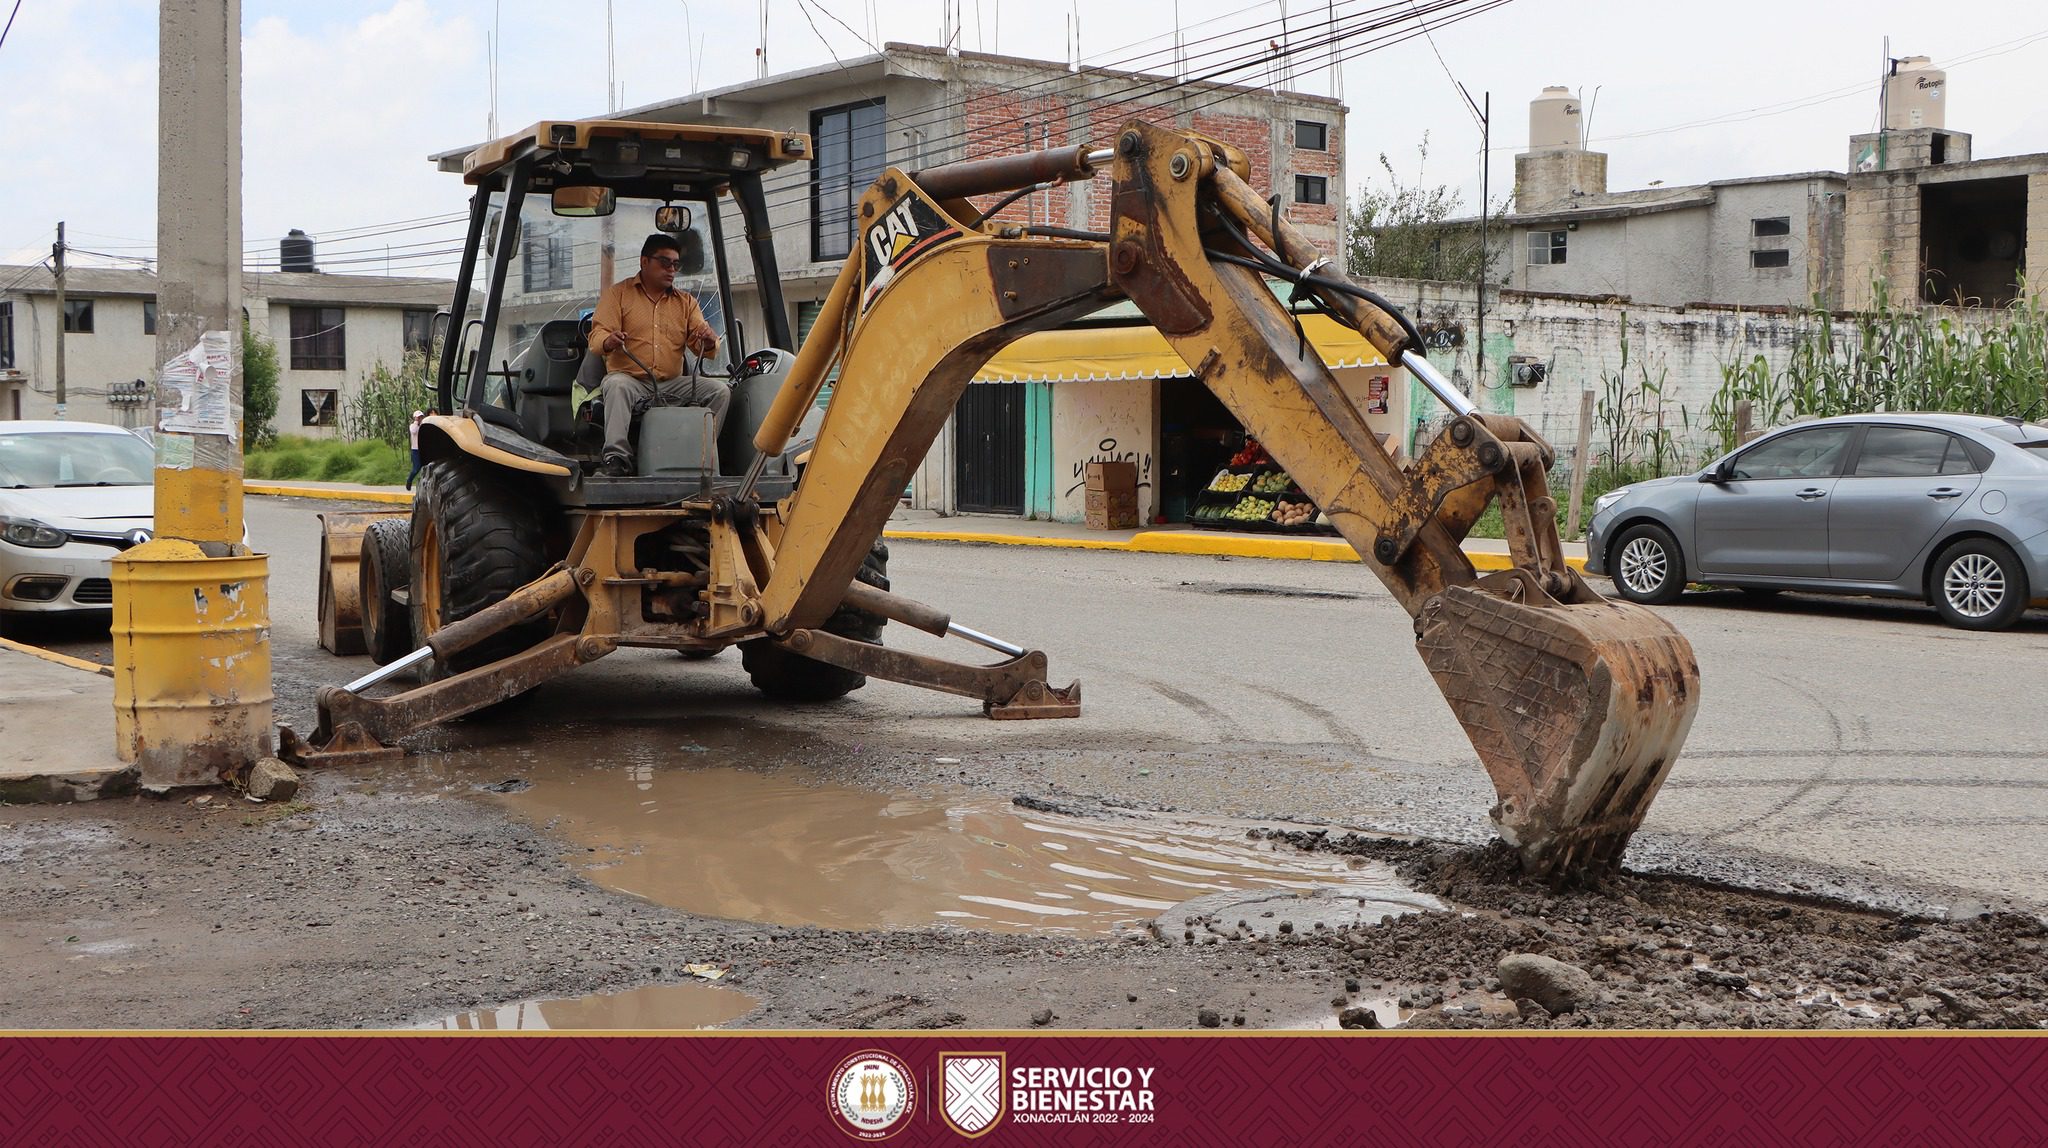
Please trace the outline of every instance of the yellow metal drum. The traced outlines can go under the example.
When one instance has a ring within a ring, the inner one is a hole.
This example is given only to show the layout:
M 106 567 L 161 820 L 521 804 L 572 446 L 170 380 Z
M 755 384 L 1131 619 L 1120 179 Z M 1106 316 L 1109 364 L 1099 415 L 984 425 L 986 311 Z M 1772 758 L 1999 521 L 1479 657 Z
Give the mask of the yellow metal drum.
M 219 784 L 239 769 L 272 753 L 272 692 L 266 555 L 208 558 L 195 542 L 160 538 L 117 556 L 112 563 L 116 733 L 118 756 L 140 766 L 140 785 L 151 790 Z

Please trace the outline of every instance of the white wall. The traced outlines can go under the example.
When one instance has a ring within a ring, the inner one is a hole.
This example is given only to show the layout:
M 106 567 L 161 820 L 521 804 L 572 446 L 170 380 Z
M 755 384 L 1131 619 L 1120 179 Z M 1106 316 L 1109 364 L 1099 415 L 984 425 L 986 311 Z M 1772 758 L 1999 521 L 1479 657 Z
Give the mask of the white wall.
M 1085 519 L 1085 467 L 1089 461 L 1128 461 L 1137 464 L 1140 519 L 1148 523 L 1157 512 L 1157 382 L 1147 381 L 1056 383 L 1052 388 L 1053 468 L 1054 520 L 1077 523 Z
M 94 296 L 94 331 L 65 335 L 67 419 L 137 426 L 148 420 L 131 407 L 117 407 L 105 401 L 108 384 L 156 377 L 156 335 L 143 333 L 143 298 L 135 296 Z M 54 417 L 55 340 L 59 327 L 53 294 L 13 296 L 16 366 L 31 383 L 23 390 L 22 413 L 27 420 Z
M 404 347 L 402 309 L 390 307 L 345 307 L 344 369 L 338 370 L 297 369 L 292 366 L 291 309 L 295 306 L 318 307 L 327 305 L 272 302 L 263 307 L 250 305 L 251 327 L 276 344 L 279 369 L 279 396 L 277 413 L 272 425 L 279 433 L 314 438 L 339 438 L 340 424 L 327 428 L 302 426 L 302 391 L 309 389 L 337 389 L 343 408 L 354 401 L 366 376 L 380 363 L 396 372 L 401 365 Z

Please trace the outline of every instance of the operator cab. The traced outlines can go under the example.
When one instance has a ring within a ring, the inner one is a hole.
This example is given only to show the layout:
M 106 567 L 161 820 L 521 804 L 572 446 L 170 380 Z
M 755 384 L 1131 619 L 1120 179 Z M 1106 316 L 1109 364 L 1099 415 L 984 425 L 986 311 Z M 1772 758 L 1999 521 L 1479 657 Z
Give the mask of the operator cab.
M 761 186 L 764 171 L 809 159 L 809 137 L 798 133 L 616 121 L 545 122 L 472 151 L 462 160 L 465 180 L 476 188 L 451 315 L 475 317 L 446 325 L 438 339 L 437 414 L 472 424 L 485 446 L 529 463 L 565 505 L 642 505 L 698 497 L 739 481 L 756 459 L 752 440 L 795 356 Z M 635 417 L 632 434 L 637 475 L 611 479 L 596 474 L 603 446 L 602 359 L 588 350 L 591 314 L 602 290 L 637 273 L 641 241 L 657 230 L 682 245 L 674 289 L 692 294 L 720 341 L 713 356 L 684 356 L 684 374 L 732 389 L 724 425 L 714 435 L 709 411 L 699 406 L 653 407 Z M 735 310 L 721 204 L 735 206 L 746 241 L 740 274 L 750 274 L 765 328 L 753 342 Z M 759 490 L 775 498 L 793 485 L 798 444 L 763 463 Z M 814 411 L 797 443 L 813 438 L 820 414 Z M 601 272 L 607 239 L 615 249 L 609 276 Z

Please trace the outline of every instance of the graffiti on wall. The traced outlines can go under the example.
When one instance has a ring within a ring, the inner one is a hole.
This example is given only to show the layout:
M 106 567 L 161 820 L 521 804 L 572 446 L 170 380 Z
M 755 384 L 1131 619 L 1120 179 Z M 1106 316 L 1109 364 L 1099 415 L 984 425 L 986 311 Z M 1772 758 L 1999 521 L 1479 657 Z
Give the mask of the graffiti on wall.
M 1102 462 L 1128 462 L 1136 465 L 1138 477 L 1138 488 L 1142 489 L 1150 486 L 1152 481 L 1153 457 L 1150 453 L 1131 450 L 1119 450 L 1118 440 L 1111 437 L 1099 440 L 1095 453 L 1084 459 L 1075 462 L 1072 467 L 1073 484 L 1066 490 L 1065 495 L 1071 496 L 1084 487 L 1086 468 L 1089 463 Z

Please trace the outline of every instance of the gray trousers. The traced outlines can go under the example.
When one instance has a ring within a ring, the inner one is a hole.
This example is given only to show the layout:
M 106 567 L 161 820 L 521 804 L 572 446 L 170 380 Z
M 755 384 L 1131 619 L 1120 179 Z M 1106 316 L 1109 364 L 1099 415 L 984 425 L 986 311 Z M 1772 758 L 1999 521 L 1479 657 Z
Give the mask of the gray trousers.
M 651 386 L 643 379 L 621 372 L 605 374 L 600 387 L 605 419 L 605 441 L 601 455 L 608 460 L 616 458 L 631 461 L 634 457 L 629 435 L 633 414 L 655 406 L 700 406 L 710 410 L 714 419 L 714 434 L 722 425 L 730 400 L 730 388 L 724 381 L 700 377 L 694 380 L 686 376 L 667 380 Z

